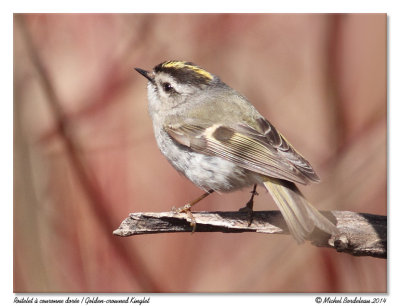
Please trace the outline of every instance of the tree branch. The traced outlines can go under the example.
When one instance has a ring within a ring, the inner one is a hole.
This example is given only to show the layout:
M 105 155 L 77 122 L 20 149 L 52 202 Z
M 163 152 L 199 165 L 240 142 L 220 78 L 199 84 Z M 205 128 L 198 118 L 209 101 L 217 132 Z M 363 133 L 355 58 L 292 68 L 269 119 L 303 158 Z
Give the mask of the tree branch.
M 317 229 L 310 235 L 309 239 L 315 246 L 335 248 L 339 252 L 345 252 L 355 256 L 370 256 L 382 258 L 387 258 L 387 217 L 383 216 L 343 211 L 321 212 L 337 226 L 339 233 L 333 237 Z M 230 233 L 253 232 L 268 234 L 290 234 L 279 211 L 254 211 L 252 224 L 248 227 L 249 215 L 245 212 L 192 212 L 196 223 L 195 232 L 217 232 Z M 120 227 L 112 234 L 125 237 L 135 235 L 178 232 L 192 232 L 193 228 L 190 224 L 192 220 L 187 213 L 164 212 L 158 213 L 144 212 L 142 213 L 131 213 L 129 217 L 122 222 Z

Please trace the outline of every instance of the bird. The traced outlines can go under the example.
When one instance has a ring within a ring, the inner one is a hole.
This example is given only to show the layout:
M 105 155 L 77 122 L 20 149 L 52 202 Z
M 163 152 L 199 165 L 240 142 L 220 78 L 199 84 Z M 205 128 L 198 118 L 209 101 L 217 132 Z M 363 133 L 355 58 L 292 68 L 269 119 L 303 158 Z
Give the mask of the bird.
M 256 194 L 256 186 L 263 186 L 273 198 L 281 213 L 293 238 L 300 244 L 307 240 L 316 227 L 331 235 L 337 234 L 336 226 L 307 201 L 295 184 L 305 185 L 321 181 L 310 164 L 268 120 L 258 112 L 254 106 L 241 94 L 226 84 L 218 77 L 190 61 L 168 60 L 157 65 L 150 71 L 139 68 L 134 69 L 147 79 L 148 110 L 152 120 L 155 138 L 161 152 L 175 169 L 205 192 L 200 197 L 180 208 L 177 212 L 187 212 L 195 222 L 191 210 L 192 206 L 215 191 L 220 192 L 230 192 L 253 186 L 251 198 L 244 209 L 253 212 L 253 199 Z

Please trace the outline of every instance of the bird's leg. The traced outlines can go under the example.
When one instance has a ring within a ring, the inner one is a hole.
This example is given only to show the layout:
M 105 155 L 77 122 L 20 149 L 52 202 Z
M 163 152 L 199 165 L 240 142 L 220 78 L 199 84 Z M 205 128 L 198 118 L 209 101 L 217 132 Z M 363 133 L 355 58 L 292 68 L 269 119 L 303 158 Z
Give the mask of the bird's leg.
M 253 200 L 255 195 L 259 195 L 258 194 L 256 191 L 257 184 L 255 184 L 251 193 L 252 194 L 250 199 L 246 204 L 246 206 L 239 209 L 240 212 L 247 212 L 249 216 L 248 225 L 249 227 L 252 223 L 253 219 L 253 206 L 254 202 Z
M 196 224 L 195 219 L 192 213 L 191 212 L 191 208 L 196 204 L 212 193 L 214 192 L 214 190 L 210 190 L 206 192 L 199 197 L 183 206 L 184 207 L 177 208 L 173 207 L 172 210 L 173 212 L 178 213 L 186 213 L 189 217 L 191 221 L 190 225 L 193 227 L 192 233 L 193 232 L 195 232 Z

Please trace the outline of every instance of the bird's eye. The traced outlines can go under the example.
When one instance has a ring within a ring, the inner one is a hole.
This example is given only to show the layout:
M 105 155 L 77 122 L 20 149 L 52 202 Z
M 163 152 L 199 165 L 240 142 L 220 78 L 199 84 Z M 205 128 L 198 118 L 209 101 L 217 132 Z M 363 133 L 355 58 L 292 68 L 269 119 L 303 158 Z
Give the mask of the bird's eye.
M 168 82 L 166 82 L 162 84 L 163 88 L 165 92 L 171 92 L 173 89 L 172 85 Z

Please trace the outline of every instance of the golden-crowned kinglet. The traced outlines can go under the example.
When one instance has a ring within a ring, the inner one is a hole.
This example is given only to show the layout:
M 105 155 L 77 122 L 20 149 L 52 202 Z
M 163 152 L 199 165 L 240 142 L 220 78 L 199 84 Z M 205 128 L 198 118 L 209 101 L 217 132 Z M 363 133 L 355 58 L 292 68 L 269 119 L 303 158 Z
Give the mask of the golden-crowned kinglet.
M 202 198 L 207 194 L 216 191 L 227 192 L 254 185 L 253 195 L 248 206 L 252 210 L 252 201 L 257 183 L 265 186 L 278 206 L 293 237 L 301 244 L 316 227 L 330 234 L 337 234 L 337 228 L 304 198 L 294 183 L 306 184 L 320 180 L 308 161 L 300 155 L 278 131 L 243 96 L 228 86 L 216 76 L 190 62 L 178 61 L 167 61 L 158 65 L 150 72 L 137 68 L 138 72 L 148 79 L 148 92 L 149 112 L 152 119 L 156 141 L 161 151 L 172 165 L 196 185 L 207 192 Z M 192 202 L 185 208 L 190 209 Z

